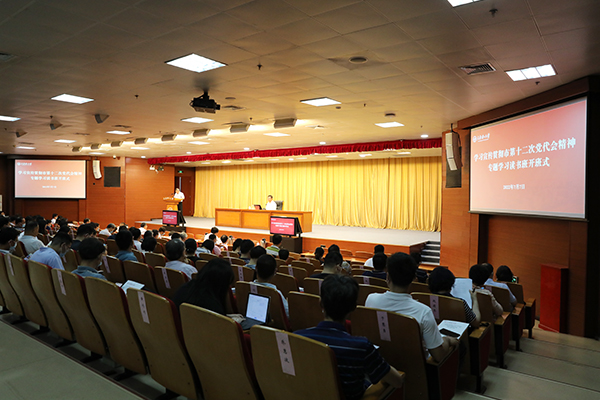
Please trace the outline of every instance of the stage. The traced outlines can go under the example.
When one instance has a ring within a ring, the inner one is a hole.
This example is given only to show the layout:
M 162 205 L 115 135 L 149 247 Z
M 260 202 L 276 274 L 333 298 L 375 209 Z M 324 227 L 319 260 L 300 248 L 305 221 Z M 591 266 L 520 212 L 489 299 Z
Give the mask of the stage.
M 343 249 L 354 251 L 358 250 L 372 252 L 374 245 L 379 244 L 386 246 L 386 253 L 401 251 L 405 252 L 420 251 L 428 241 L 440 242 L 440 232 L 433 232 L 387 229 L 381 229 L 343 226 L 319 225 L 313 224 L 312 232 L 303 234 L 303 251 L 312 251 L 320 245 L 330 245 L 336 243 Z M 219 230 L 219 235 L 225 234 L 257 241 L 264 238 L 269 242 L 269 232 L 264 230 L 224 227 L 217 226 Z M 196 235 L 208 233 L 216 221 L 211 218 L 204 218 L 185 216 L 187 233 Z M 151 229 L 156 229 L 163 224 L 160 218 L 147 221 L 137 221 L 136 226 L 143 222 L 147 223 Z

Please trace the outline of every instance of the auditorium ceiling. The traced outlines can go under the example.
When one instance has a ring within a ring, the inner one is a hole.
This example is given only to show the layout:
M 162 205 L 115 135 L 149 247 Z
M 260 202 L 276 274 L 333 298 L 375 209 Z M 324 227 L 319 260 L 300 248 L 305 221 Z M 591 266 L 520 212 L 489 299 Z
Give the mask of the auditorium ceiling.
M 21 118 L 14 122 L 0 122 L 0 151 L 6 154 L 31 155 L 94 155 L 138 157 L 158 157 L 298 147 L 406 139 L 437 138 L 456 121 L 600 71 L 600 8 L 596 0 L 485 0 L 453 8 L 447 0 L 145 0 L 56 0 L 48 1 L 14 0 L 0 2 L 0 109 L 0 115 Z M 200 73 L 177 68 L 165 62 L 193 53 L 223 63 L 224 67 Z M 557 75 L 513 82 L 504 71 L 552 64 Z M 214 114 L 195 112 L 188 103 L 205 90 L 222 108 Z M 489 63 L 496 71 L 470 75 L 458 67 Z M 63 93 L 94 99 L 79 105 L 50 99 Z M 341 104 L 318 107 L 304 104 L 299 100 L 328 97 Z M 296 118 L 296 127 L 273 129 L 274 120 Z M 230 133 L 231 124 L 248 125 L 248 132 Z M 192 116 L 213 120 L 199 124 L 181 121 Z M 192 137 L 193 130 L 211 129 L 207 137 Z M 381 128 L 375 123 L 398 122 L 404 126 Z M 161 142 L 162 135 L 177 135 L 174 141 Z M 134 139 L 149 138 L 145 144 L 135 146 Z M 265 136 L 273 131 L 290 135 L 279 137 Z M 93 115 L 108 116 L 100 125 Z M 350 62 L 353 57 L 365 58 L 367 62 Z M 111 130 L 126 131 L 126 135 L 109 134 Z M 124 141 L 119 147 L 110 147 L 111 142 Z M 72 153 L 72 147 L 82 147 L 80 153 Z M 61 139 L 73 143 L 56 143 Z

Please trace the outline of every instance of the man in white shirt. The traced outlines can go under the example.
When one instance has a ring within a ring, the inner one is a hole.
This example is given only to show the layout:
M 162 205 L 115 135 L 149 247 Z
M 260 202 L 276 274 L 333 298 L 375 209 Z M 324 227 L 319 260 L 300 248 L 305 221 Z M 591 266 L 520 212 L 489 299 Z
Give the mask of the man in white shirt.
M 268 195 L 267 198 L 267 202 L 265 208 L 265 210 L 271 210 L 273 211 L 277 209 L 277 205 L 275 201 L 274 202 L 273 197 L 272 195 Z
M 165 265 L 165 267 L 176 270 L 181 271 L 191 280 L 192 278 L 192 274 L 198 272 L 196 268 L 186 262 L 185 249 L 185 245 L 183 241 L 179 240 L 171 240 L 165 244 L 166 250 L 166 256 L 169 261 Z
M 381 253 L 385 253 L 385 250 L 383 245 L 376 245 L 374 248 L 374 254 Z M 369 267 L 373 267 L 373 259 L 372 257 L 367 260 L 366 261 L 364 265 Z
M 431 308 L 413 299 L 408 292 L 408 287 L 415 277 L 417 266 L 413 258 L 404 253 L 396 253 L 387 259 L 387 282 L 390 290 L 384 293 L 372 293 L 367 298 L 364 306 L 402 314 L 415 318 L 419 324 L 425 347 L 437 363 L 443 360 L 453 346 L 458 346 L 458 342 L 455 338 L 442 337 L 440 333 Z
M 182 203 L 185 198 L 185 195 L 181 192 L 179 188 L 176 188 L 174 193 L 173 198 L 181 200 L 178 204 L 178 209 L 179 213 L 178 218 L 178 226 L 179 224 L 183 225 L 186 222 L 183 216 L 182 211 Z
M 38 222 L 34 220 L 31 220 L 26 224 L 24 233 L 20 240 L 24 245 L 27 254 L 31 254 L 43 247 L 45 247 L 43 243 L 37 237 L 39 230 L 39 226 Z
M 513 307 L 517 304 L 517 300 L 516 298 L 511 291 L 509 287 L 505 283 L 497 282 L 493 280 L 494 269 L 492 265 L 488 263 L 482 263 L 481 265 L 485 267 L 489 273 L 489 278 L 488 278 L 483 286 L 493 286 L 506 289 L 509 291 L 510 302 Z
M 102 235 L 111 236 L 116 228 L 115 224 L 111 223 L 109 223 L 106 227 L 106 228 L 100 231 L 99 234 Z
M 57 233 L 48 247 L 43 247 L 32 254 L 29 260 L 38 262 L 52 268 L 64 270 L 62 259 L 71 247 L 72 241 L 71 237 L 65 233 Z
M 147 226 L 145 222 L 142 222 L 139 229 L 140 229 L 141 235 L 143 237 L 144 237 L 146 230 L 147 232 L 146 226 Z

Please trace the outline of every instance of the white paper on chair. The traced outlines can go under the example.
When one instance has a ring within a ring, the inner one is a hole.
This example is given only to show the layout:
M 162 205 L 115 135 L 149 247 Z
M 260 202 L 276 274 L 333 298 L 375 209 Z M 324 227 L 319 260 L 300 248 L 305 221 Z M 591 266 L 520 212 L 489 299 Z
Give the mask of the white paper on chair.
M 144 284 L 140 283 L 137 282 L 132 280 L 127 280 L 121 287 L 121 289 L 126 293 L 129 288 L 137 289 L 139 290 L 143 288 L 144 286 Z
M 380 339 L 386 341 L 391 341 L 391 338 L 389 329 L 388 316 L 386 311 L 377 311 L 377 316 L 379 328 L 380 335 Z
M 139 293 L 138 291 L 138 297 L 141 315 L 144 322 L 149 324 L 150 323 L 145 300 L 145 296 L 144 292 L 140 291 Z
M 472 291 L 472 280 L 468 278 L 457 278 L 451 291 L 451 294 L 453 297 L 460 298 L 466 301 L 468 305 L 472 308 L 472 300 L 471 296 L 470 291 Z
M 286 374 L 295 376 L 295 369 L 291 349 L 289 342 L 289 338 L 287 334 L 283 332 L 276 332 L 276 338 L 278 346 L 280 357 L 281 362 L 282 370 Z
M 61 270 L 57 270 L 57 275 L 61 291 L 62 294 L 66 296 L 66 290 L 64 284 Z
M 448 336 L 452 337 L 453 335 L 445 334 L 441 331 L 444 329 L 451 332 L 455 333 L 459 338 L 466 331 L 469 325 L 468 323 L 450 320 L 443 320 L 438 326 L 439 329 L 443 336 Z
M 164 282 L 167 289 L 171 289 L 169 280 L 168 275 L 166 268 L 162 268 L 162 273 Z

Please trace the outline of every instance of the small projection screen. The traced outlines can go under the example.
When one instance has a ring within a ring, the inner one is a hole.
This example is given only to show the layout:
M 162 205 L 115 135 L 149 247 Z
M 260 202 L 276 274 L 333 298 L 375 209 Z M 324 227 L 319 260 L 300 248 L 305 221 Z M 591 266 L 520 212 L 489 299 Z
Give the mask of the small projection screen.
M 510 119 L 472 129 L 471 134 L 470 175 L 470 211 L 477 213 L 501 213 L 579 219 L 585 219 L 586 145 L 586 123 L 587 99 L 583 98 Z
M 86 199 L 86 160 L 38 160 L 15 160 L 15 198 L 50 198 L 73 199 Z

